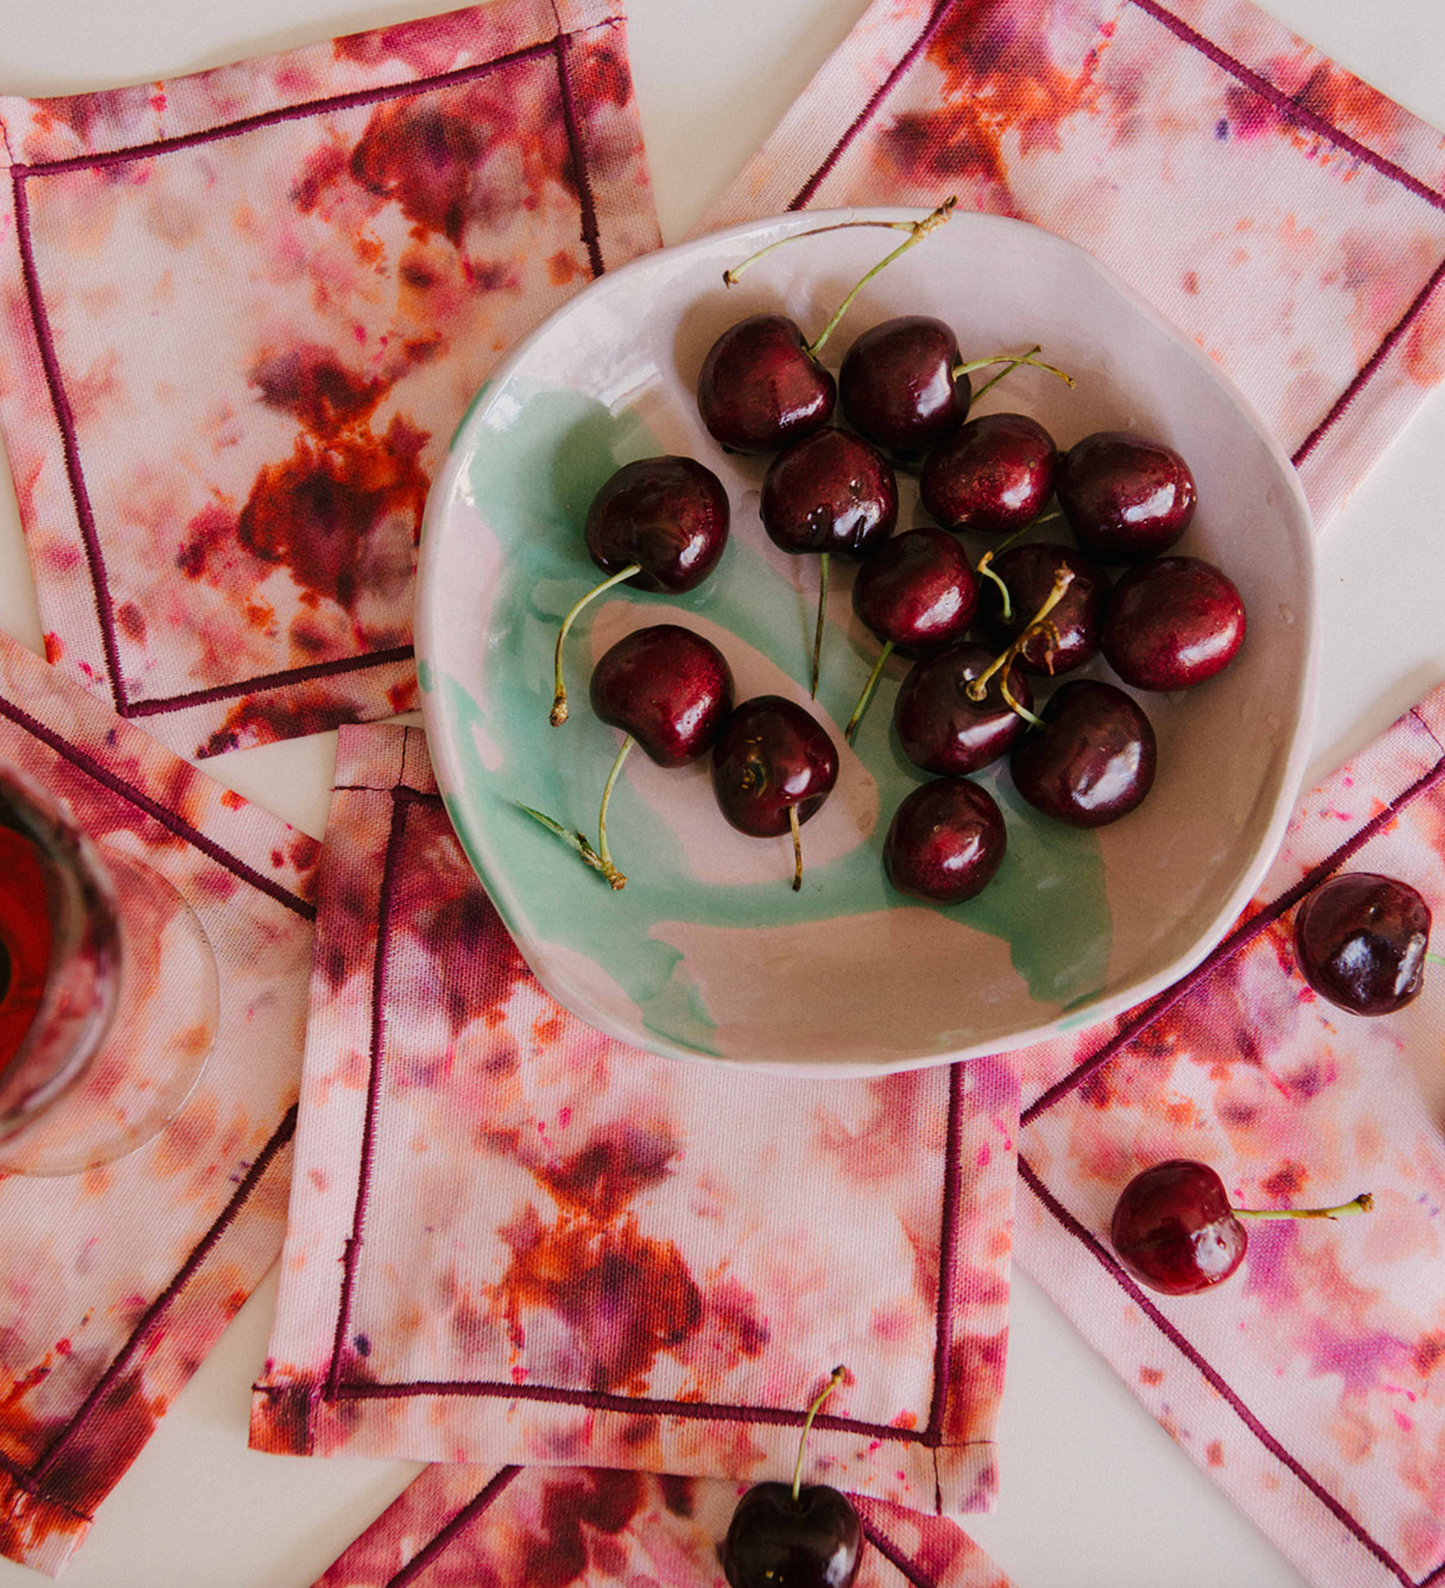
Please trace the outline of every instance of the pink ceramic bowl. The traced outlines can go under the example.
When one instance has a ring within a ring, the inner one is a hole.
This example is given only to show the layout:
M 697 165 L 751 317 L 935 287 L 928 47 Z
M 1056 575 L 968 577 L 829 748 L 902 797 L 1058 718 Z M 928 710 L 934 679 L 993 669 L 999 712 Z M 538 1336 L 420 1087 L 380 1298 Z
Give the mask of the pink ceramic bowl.
M 1292 467 L 1241 396 L 1208 358 L 1086 253 L 1048 233 L 1012 220 L 964 213 L 898 260 L 860 295 L 823 357 L 836 366 L 856 332 L 898 312 L 935 314 L 955 326 L 966 357 L 1033 345 L 1077 378 L 1073 392 L 1040 370 L 1017 369 L 979 407 L 1030 412 L 1065 446 L 1096 429 L 1135 429 L 1172 444 L 1190 461 L 1201 505 L 1180 550 L 1218 562 L 1240 587 L 1250 616 L 1247 643 L 1229 670 L 1186 695 L 1145 698 L 1159 741 L 1159 778 L 1144 806 L 1115 825 L 1089 833 L 1059 827 L 1023 805 L 1002 766 L 979 775 L 1004 807 L 1010 848 L 1000 875 L 975 901 L 945 909 L 909 901 L 888 886 L 878 856 L 893 808 L 920 779 L 891 739 L 891 700 L 906 664 L 892 662 L 854 752 L 841 732 L 877 649 L 850 612 L 851 569 L 836 563 L 817 712 L 843 751 L 838 791 L 804 831 L 805 888 L 792 893 L 790 840 L 751 840 L 728 828 L 714 808 L 706 766 L 664 773 L 634 753 L 613 799 L 608 833 L 630 885 L 617 894 L 517 807 L 520 800 L 590 834 L 618 735 L 586 709 L 588 663 L 628 629 L 668 620 L 692 625 L 724 648 L 743 696 L 776 691 L 805 702 L 817 563 L 776 552 L 756 515 L 765 460 L 725 455 L 700 426 L 694 394 L 699 365 L 718 332 L 747 313 L 782 309 L 814 336 L 855 280 L 901 239 L 877 229 L 840 230 L 775 251 L 726 291 L 722 272 L 770 240 L 846 218 L 915 219 L 914 211 L 795 215 L 730 230 L 646 257 L 597 281 L 517 348 L 472 405 L 430 497 L 421 563 L 417 645 L 432 754 L 457 832 L 530 965 L 556 998 L 597 1027 L 659 1053 L 817 1074 L 877 1072 L 993 1053 L 1119 1013 L 1185 973 L 1217 942 L 1249 898 L 1280 842 L 1308 753 L 1316 642 L 1311 519 Z M 572 721 L 549 728 L 552 646 L 559 617 L 596 576 L 580 532 L 590 496 L 623 461 L 663 452 L 692 454 L 720 474 L 732 500 L 733 538 L 716 574 L 676 600 L 621 587 L 588 608 L 571 641 Z M 924 520 L 914 482 L 904 477 L 901 527 Z

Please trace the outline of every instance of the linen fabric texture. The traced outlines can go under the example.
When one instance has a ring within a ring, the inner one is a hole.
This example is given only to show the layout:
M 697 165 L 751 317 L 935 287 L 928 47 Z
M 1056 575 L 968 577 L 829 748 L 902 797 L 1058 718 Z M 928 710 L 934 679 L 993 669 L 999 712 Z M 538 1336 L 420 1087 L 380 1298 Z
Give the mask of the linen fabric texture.
M 214 1046 L 191 1099 L 160 1134 L 126 1158 L 81 1174 L 49 1178 L 0 1174 L 0 1555 L 55 1575 L 87 1532 L 97 1507 L 142 1449 L 163 1413 L 276 1257 L 281 1244 L 311 952 L 317 843 L 212 782 L 11 640 L 0 636 L 0 762 L 18 769 L 67 806 L 87 835 L 145 863 L 172 885 L 200 919 L 218 964 L 221 1010 Z M 160 996 L 166 973 L 165 936 L 158 922 L 156 939 L 135 940 L 127 971 L 141 1001 Z
M 1293 933 L 1295 906 L 1326 878 L 1372 871 L 1407 881 L 1424 895 L 1436 923 L 1445 917 L 1445 687 L 1434 692 L 1302 801 L 1274 866 L 1241 922 L 1194 974 L 1117 1023 L 1017 1055 L 1026 1098 L 1020 1149 L 1019 1259 L 1185 1451 L 1319 1588 L 1419 1588 L 1445 1581 L 1445 1077 L 1441 1064 L 1445 985 L 1430 965 L 1419 997 L 1391 1016 L 1355 1016 L 1317 997 L 1298 969 Z M 1249 1223 L 1245 1264 L 1226 1283 L 1201 1295 L 1169 1298 L 1139 1286 L 1116 1261 L 1107 1233 L 1116 1197 L 1136 1171 L 1170 1157 L 1203 1161 L 1217 1170 L 1235 1207 L 1333 1207 L 1369 1190 L 1374 1211 L 1338 1221 Z
M 717 1552 L 743 1487 L 726 1481 L 646 1475 L 634 1471 L 436 1466 L 427 1469 L 326 1572 L 314 1588 L 428 1588 L 486 1582 L 505 1588 L 598 1588 L 622 1582 L 666 1588 L 726 1588 Z M 877 1501 L 856 1502 L 864 1537 L 856 1588 L 1008 1588 L 1008 1580 L 955 1523 Z
M 1445 373 L 1445 137 L 1241 0 L 876 0 L 702 224 L 700 230 L 788 210 L 886 204 L 933 206 L 956 194 L 960 208 L 999 213 L 1043 226 L 1085 247 L 1207 351 L 1232 378 L 1297 467 L 1317 519 L 1327 520 Z M 969 344 L 969 302 L 989 290 L 985 279 L 961 285 L 955 327 L 967 358 L 996 351 Z
M 790 1477 L 805 1409 L 838 1363 L 847 1369 L 808 1440 L 808 1475 L 855 1493 L 949 1514 L 988 1507 L 996 1487 L 993 1434 L 1004 1370 L 1017 1094 L 1012 1070 L 988 1060 L 861 1081 L 821 1081 L 679 1064 L 598 1034 L 553 1002 L 526 968 L 453 835 L 417 728 L 344 729 L 324 856 L 296 1167 L 274 1334 L 253 1409 L 252 1445 L 281 1453 L 384 1455 L 434 1461 L 600 1467 L 739 1480 Z
M 0 410 L 51 661 L 185 756 L 202 756 L 398 712 L 416 704 L 411 630 L 416 549 L 429 482 L 465 409 L 500 355 L 588 280 L 659 242 L 627 62 L 623 11 L 606 0 L 496 0 L 490 4 L 375 30 L 168 82 L 47 100 L 0 98 Z

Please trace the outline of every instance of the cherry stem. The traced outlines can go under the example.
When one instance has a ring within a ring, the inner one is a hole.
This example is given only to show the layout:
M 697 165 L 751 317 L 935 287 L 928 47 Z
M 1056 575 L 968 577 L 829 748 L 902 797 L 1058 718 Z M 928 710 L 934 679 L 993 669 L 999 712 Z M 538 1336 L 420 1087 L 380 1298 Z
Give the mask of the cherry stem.
M 957 202 L 956 197 L 950 196 L 926 217 L 909 225 L 910 234 L 907 239 L 865 274 L 843 301 L 817 338 L 804 350 L 814 357 L 822 348 L 864 286 L 896 259 L 948 220 Z
M 1043 720 L 1014 700 L 1007 688 L 1007 669 L 1031 639 L 1044 625 L 1050 614 L 1073 583 L 1074 572 L 1063 567 L 1056 575 L 1052 589 L 1032 619 L 985 671 L 967 685 L 965 692 L 974 703 L 982 703 L 985 698 L 988 683 L 993 676 L 1004 669 L 1004 676 L 999 687 L 1004 699 L 1015 712 L 1036 727 L 1044 727 Z
M 796 804 L 790 804 L 788 808 L 789 820 L 794 852 L 795 868 L 792 884 L 792 891 L 797 892 L 801 890 L 802 880 L 802 855 L 800 831 L 800 824 Z
M 1040 345 L 1036 344 L 1023 355 L 996 355 L 963 363 L 953 368 L 954 378 L 996 363 L 1006 363 L 1006 367 L 970 396 L 970 407 L 977 403 L 992 387 L 1021 365 L 1043 369 L 1056 375 L 1072 389 L 1075 383 L 1072 377 L 1056 367 L 1034 358 L 1033 355 L 1041 351 Z
M 822 552 L 820 559 L 820 583 L 812 658 L 810 697 L 816 699 L 820 673 L 820 656 L 830 575 L 830 553 Z
M 582 833 L 565 828 L 548 815 L 517 800 L 518 807 L 575 851 L 590 868 L 605 874 L 602 860 Z
M 792 1499 L 795 1505 L 799 1502 L 800 1494 L 802 1465 L 807 1438 L 816 1415 L 827 1398 L 846 1376 L 846 1368 L 840 1364 L 834 1368 L 828 1382 L 809 1407 L 800 1439 L 792 1484 Z
M 1005 623 L 1011 621 L 1013 616 L 1011 598 L 1007 585 L 992 567 L 993 560 L 1010 548 L 1019 540 L 1039 525 L 1062 516 L 1056 509 L 1053 513 L 1041 515 L 1008 535 L 999 543 L 983 553 L 976 566 L 976 572 L 993 581 L 1001 591 L 1002 603 L 1001 617 Z
M 1341 1216 L 1368 1212 L 1373 1209 L 1373 1194 L 1368 1192 L 1360 1194 L 1349 1202 L 1333 1208 L 1300 1210 L 1288 1209 L 1252 1209 L 1230 1208 L 1235 1217 L 1265 1220 L 1303 1219 L 1318 1218 L 1334 1219 Z
M 568 715 L 567 695 L 562 670 L 563 646 L 573 623 L 582 610 L 595 599 L 609 589 L 631 578 L 642 570 L 639 563 L 631 563 L 625 568 L 593 588 L 577 601 L 564 617 L 556 642 L 554 658 L 554 699 L 549 718 L 551 725 L 558 726 L 566 722 Z
M 1445 957 L 1428 951 L 1424 956 L 1427 962 L 1431 962 L 1439 964 L 1445 964 Z
M 614 891 L 619 891 L 625 887 L 627 879 L 613 864 L 606 833 L 606 817 L 613 790 L 624 762 L 635 741 L 631 734 L 625 736 L 612 765 L 603 793 L 599 814 L 598 841 L 597 852 L 600 863 L 599 868 L 606 877 Z
M 868 708 L 885 664 L 895 646 L 895 641 L 886 641 L 883 646 L 866 682 L 857 704 L 845 728 L 845 741 L 852 743 L 859 725 Z
M 738 265 L 727 270 L 722 274 L 726 288 L 735 285 L 739 277 L 755 263 L 776 249 L 794 241 L 824 234 L 838 230 L 864 227 L 901 230 L 912 232 L 919 223 L 906 221 L 885 221 L 853 220 L 793 233 L 778 239 L 755 252 Z

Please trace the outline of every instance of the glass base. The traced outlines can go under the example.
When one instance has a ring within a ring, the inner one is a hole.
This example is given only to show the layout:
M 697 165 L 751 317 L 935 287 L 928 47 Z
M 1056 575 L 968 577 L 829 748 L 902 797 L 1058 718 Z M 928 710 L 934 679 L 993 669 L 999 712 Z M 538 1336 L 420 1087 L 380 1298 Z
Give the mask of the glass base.
M 221 1003 L 215 956 L 201 922 L 179 892 L 156 871 L 109 843 L 100 847 L 116 892 L 123 939 L 122 979 L 117 1011 L 106 1037 L 67 1089 L 36 1118 L 0 1142 L 0 1173 L 36 1176 L 72 1175 L 118 1160 L 152 1140 L 183 1108 L 197 1087 L 213 1046 Z

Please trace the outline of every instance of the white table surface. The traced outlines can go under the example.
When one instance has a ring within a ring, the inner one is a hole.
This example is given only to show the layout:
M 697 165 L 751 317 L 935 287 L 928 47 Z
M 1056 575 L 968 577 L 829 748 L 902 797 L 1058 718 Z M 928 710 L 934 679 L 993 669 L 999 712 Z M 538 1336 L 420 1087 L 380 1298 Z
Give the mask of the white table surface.
M 1169 1439 L 1028 1278 L 1016 1273 L 1001 1439 L 1001 1500 L 992 1515 L 971 1519 L 969 1529 L 1021 1588 L 1302 1588 L 1303 1580 Z M 64 1578 L 71 1588 L 305 1588 L 420 1469 L 414 1463 L 264 1457 L 245 1448 L 250 1383 L 261 1368 L 274 1296 L 274 1271 L 231 1326 L 109 1500 Z M 1324 658 L 1311 780 L 1367 742 L 1445 674 L 1445 527 L 1440 510 L 1445 470 L 1445 392 L 1435 395 L 1324 534 L 1320 571 Z M 665 241 L 679 240 L 729 182 L 865 7 L 865 0 L 629 0 L 631 60 Z M 45 96 L 175 75 L 448 7 L 436 0 L 0 0 L 0 91 Z M 1445 6 L 1431 0 L 1266 0 L 1266 10 L 1434 125 L 1445 127 Z M 209 760 L 207 773 L 315 835 L 324 833 L 335 737 L 321 736 Z M 38 650 L 40 631 L 7 470 L 0 485 L 0 627 Z M 36 1575 L 0 1560 L 0 1588 L 40 1582 Z

